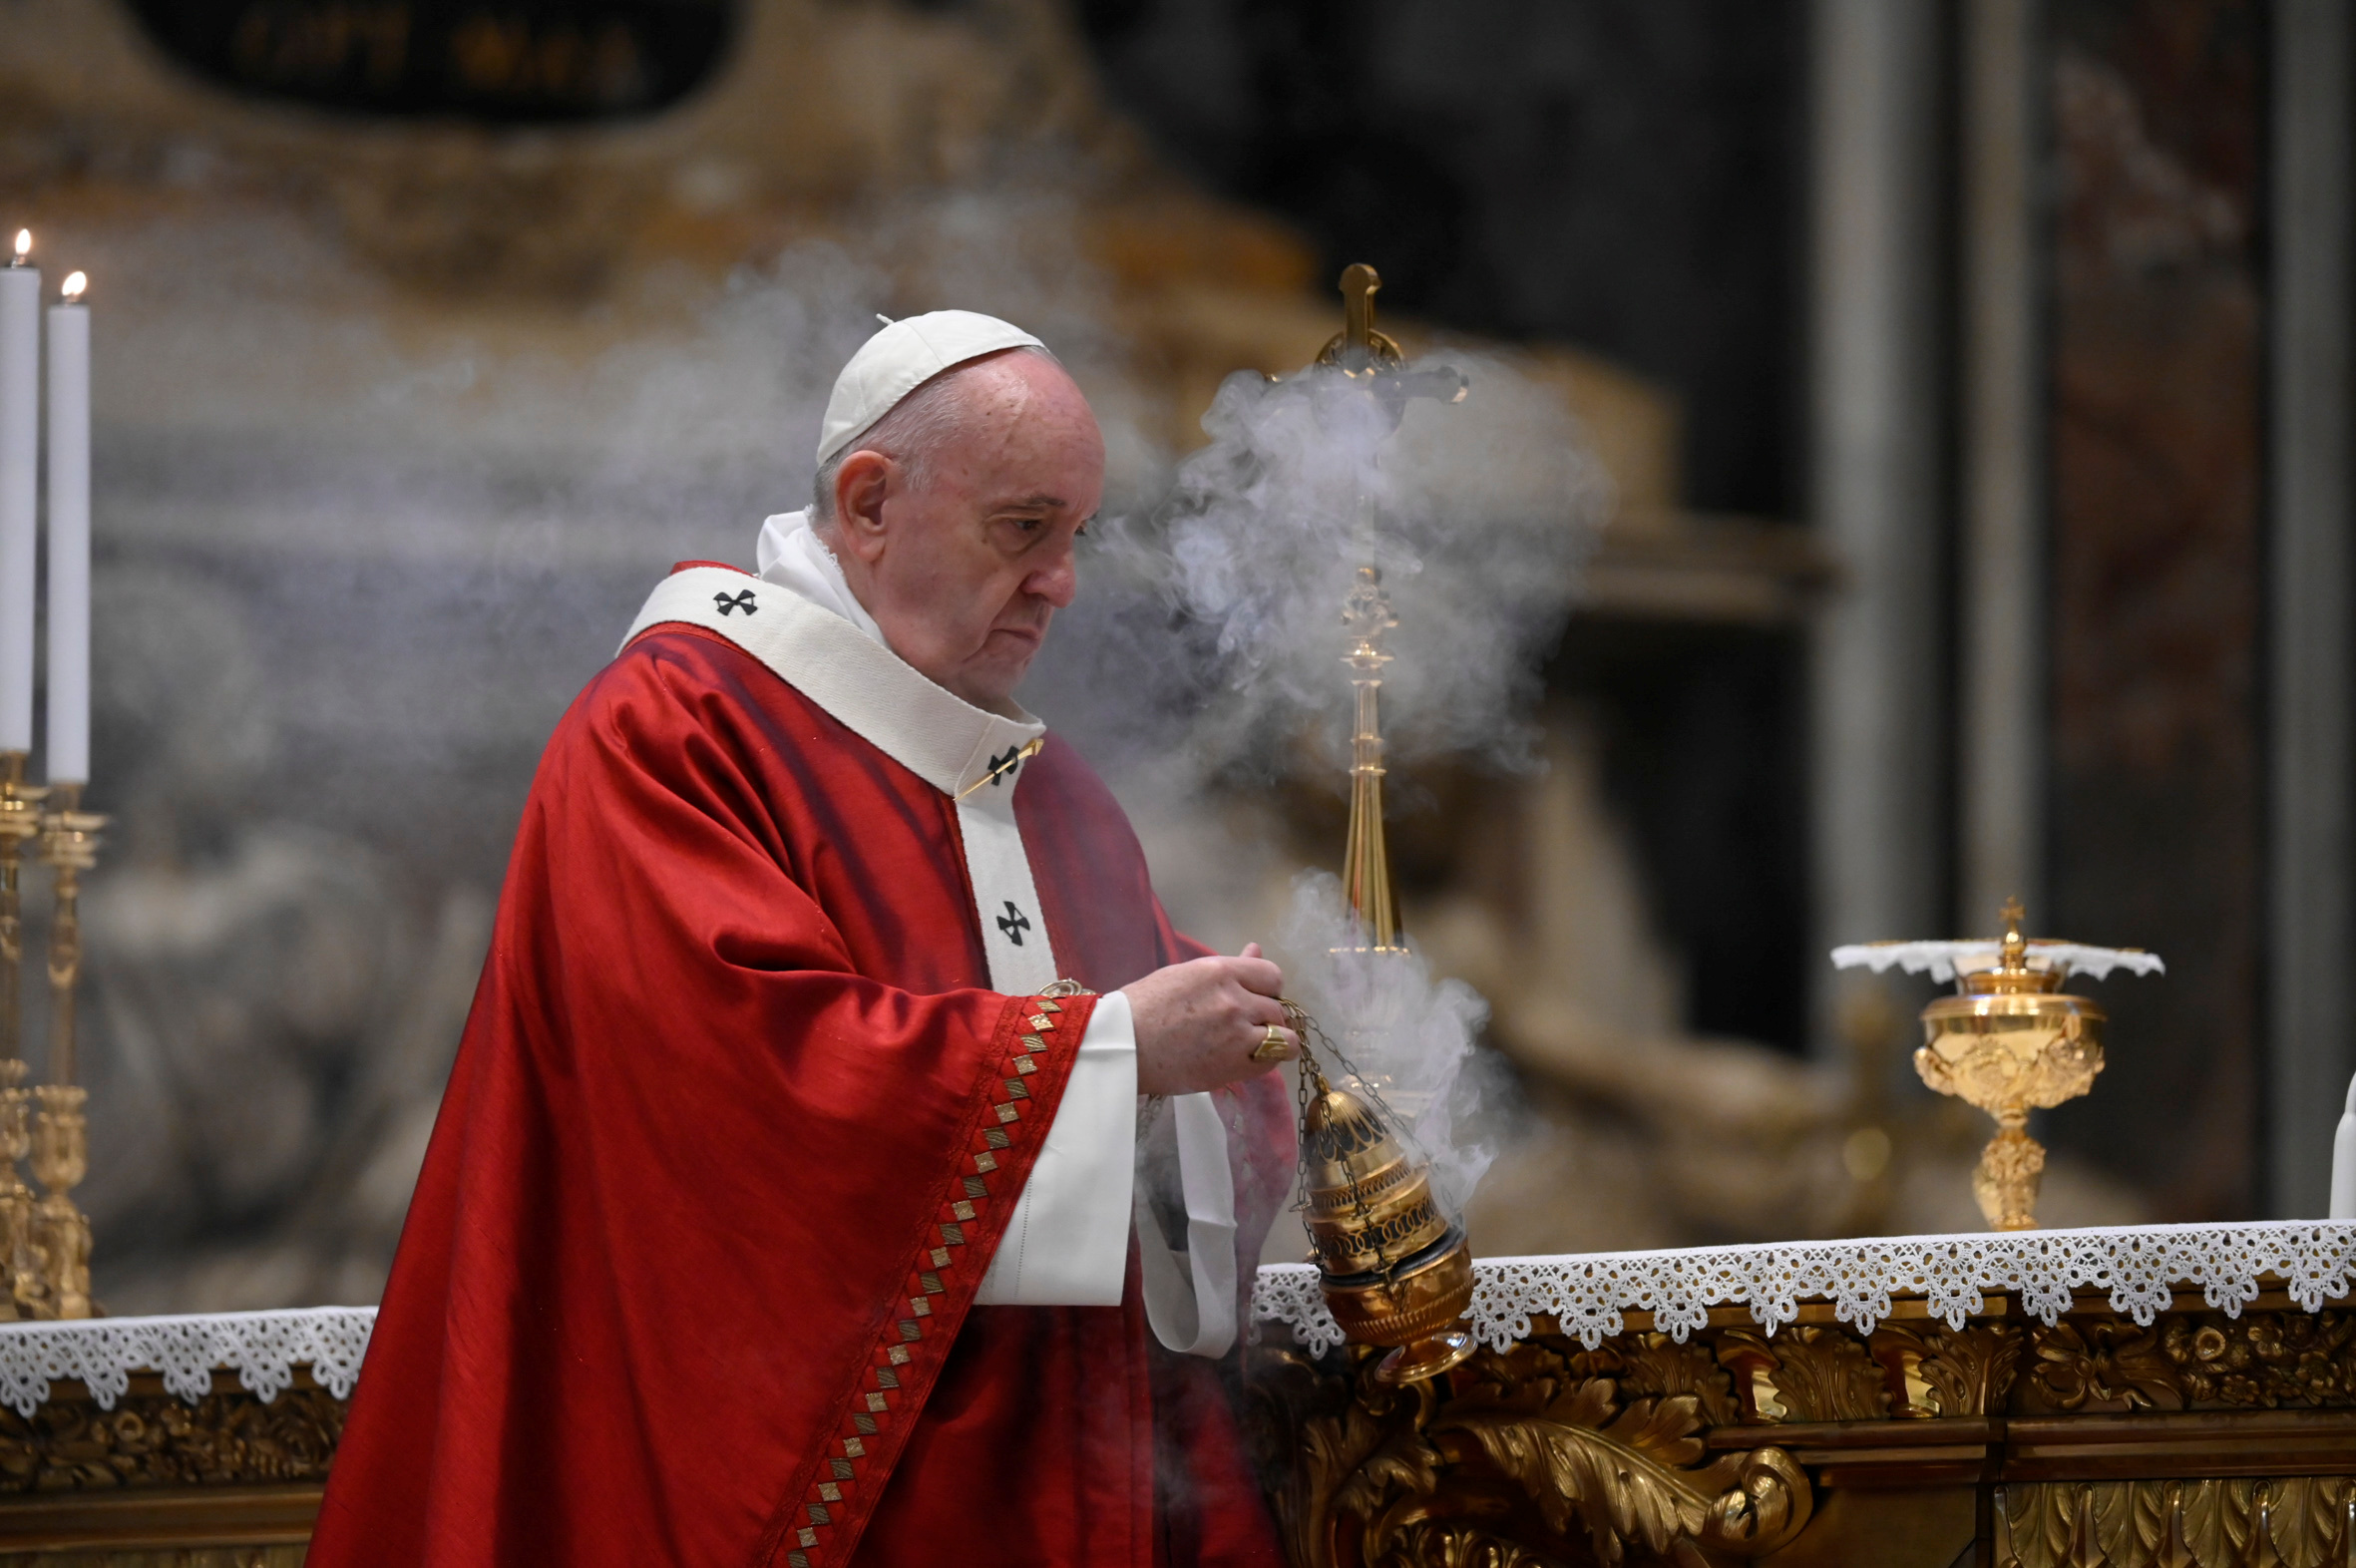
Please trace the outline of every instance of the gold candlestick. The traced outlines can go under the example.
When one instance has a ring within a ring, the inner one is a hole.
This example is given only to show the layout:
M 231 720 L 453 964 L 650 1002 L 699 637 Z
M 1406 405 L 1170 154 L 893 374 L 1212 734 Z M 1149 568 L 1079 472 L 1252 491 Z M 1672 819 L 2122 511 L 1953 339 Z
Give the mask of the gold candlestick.
M 52 1081 L 36 1090 L 40 1108 L 34 1135 L 33 1166 L 46 1191 L 34 1211 L 45 1297 L 40 1315 L 64 1320 L 93 1316 L 88 1265 L 92 1244 L 89 1222 L 68 1195 L 88 1170 L 84 1089 L 73 1082 L 77 1065 L 75 995 L 82 954 L 78 906 L 80 873 L 94 869 L 106 816 L 80 811 L 80 783 L 53 785 L 53 808 L 42 820 L 41 859 L 54 870 L 56 907 L 48 963 L 52 993 L 50 1068 Z
M 41 1280 L 33 1231 L 34 1197 L 18 1170 L 31 1148 L 29 1093 L 23 1084 L 27 1066 L 20 1057 L 0 1057 L 0 1322 L 17 1321 L 40 1294 Z
M 41 1272 L 40 1295 L 32 1310 L 37 1317 L 56 1319 L 86 1319 L 95 1315 L 90 1293 L 89 1261 L 93 1243 L 90 1223 L 68 1195 L 87 1173 L 86 1121 L 82 1111 L 87 1091 L 76 1084 L 43 1084 L 35 1090 L 40 1106 L 33 1139 L 33 1169 L 47 1190 L 34 1208 L 35 1247 Z
M 42 1294 L 33 1230 L 34 1197 L 17 1172 L 30 1150 L 29 1101 L 21 1035 L 21 980 L 23 952 L 20 877 L 25 843 L 40 833 L 40 805 L 48 790 L 25 783 L 28 752 L 0 749 L 0 1321 L 16 1320 L 20 1301 L 28 1307 Z

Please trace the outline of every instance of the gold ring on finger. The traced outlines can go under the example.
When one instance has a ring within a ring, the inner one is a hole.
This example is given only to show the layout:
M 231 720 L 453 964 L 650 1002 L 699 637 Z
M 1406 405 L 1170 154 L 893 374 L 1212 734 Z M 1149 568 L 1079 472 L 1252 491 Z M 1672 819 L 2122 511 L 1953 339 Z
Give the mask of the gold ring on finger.
M 1273 1024 L 1268 1026 L 1264 1035 L 1250 1054 L 1255 1061 L 1271 1062 L 1285 1059 L 1289 1052 L 1289 1044 L 1279 1026 Z

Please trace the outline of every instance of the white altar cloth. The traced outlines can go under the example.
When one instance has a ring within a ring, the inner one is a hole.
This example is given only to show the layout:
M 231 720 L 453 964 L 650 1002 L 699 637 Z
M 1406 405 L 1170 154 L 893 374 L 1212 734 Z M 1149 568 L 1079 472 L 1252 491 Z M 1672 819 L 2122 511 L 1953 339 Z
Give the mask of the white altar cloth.
M 1991 1292 L 2015 1296 L 2022 1309 L 2051 1326 L 2081 1289 L 2107 1291 L 2111 1307 L 2145 1325 L 2173 1305 L 2177 1288 L 2197 1288 L 2207 1306 L 2235 1317 L 2268 1280 L 2308 1312 L 2347 1295 L 2356 1269 L 2356 1222 L 2287 1221 L 2238 1225 L 2189 1225 L 1857 1239 L 1588 1255 L 1476 1259 L 1469 1325 L 1478 1340 L 1499 1352 L 1531 1333 L 1533 1316 L 1546 1315 L 1590 1349 L 1623 1330 L 1625 1313 L 1642 1310 L 1680 1343 L 1706 1323 L 1712 1306 L 1742 1305 L 1768 1334 L 1794 1319 L 1801 1302 L 1831 1303 L 1836 1319 L 1869 1334 L 1901 1297 L 1923 1298 L 1930 1313 L 1958 1329 Z M 1291 1325 L 1295 1340 L 1316 1353 L 1338 1346 L 1343 1337 L 1323 1302 L 1314 1265 L 1264 1266 L 1254 1286 L 1252 1318 Z
M 28 1419 L 50 1396 L 53 1379 L 80 1379 L 100 1406 L 111 1409 L 136 1370 L 162 1372 L 167 1389 L 194 1404 L 210 1391 L 215 1369 L 235 1370 L 240 1383 L 267 1403 L 290 1383 L 295 1367 L 308 1367 L 316 1380 L 338 1398 L 349 1397 L 377 1315 L 374 1307 L 328 1307 L 281 1311 L 0 1324 L 0 1400 Z
M 1931 1314 L 1958 1328 L 1993 1293 L 2016 1297 L 2022 1310 L 2051 1325 L 2083 1289 L 2105 1292 L 2111 1308 L 2147 1325 L 2184 1290 L 2232 1317 L 2269 1285 L 2309 1312 L 2347 1296 L 2356 1277 L 2356 1222 L 2288 1221 L 1798 1242 L 1696 1249 L 1476 1260 L 1469 1325 L 1481 1342 L 1500 1351 L 1532 1332 L 1532 1319 L 1544 1314 L 1591 1349 L 1624 1328 L 1625 1314 L 1640 1310 L 1680 1342 L 1706 1324 L 1710 1307 L 1740 1304 L 1769 1334 L 1794 1320 L 1801 1303 L 1830 1303 L 1837 1319 L 1869 1334 L 1901 1298 L 1921 1298 Z M 113 1408 L 135 1372 L 161 1372 L 167 1389 L 192 1403 L 209 1393 L 215 1370 L 234 1370 L 241 1385 L 268 1402 L 289 1385 L 298 1366 L 340 1399 L 354 1386 L 377 1313 L 372 1306 L 0 1325 L 0 1401 L 29 1419 L 59 1379 L 79 1379 L 102 1407 Z M 1262 1267 L 1252 1294 L 1253 1319 L 1290 1325 L 1296 1342 L 1319 1352 L 1343 1340 L 1321 1297 L 1314 1265 Z

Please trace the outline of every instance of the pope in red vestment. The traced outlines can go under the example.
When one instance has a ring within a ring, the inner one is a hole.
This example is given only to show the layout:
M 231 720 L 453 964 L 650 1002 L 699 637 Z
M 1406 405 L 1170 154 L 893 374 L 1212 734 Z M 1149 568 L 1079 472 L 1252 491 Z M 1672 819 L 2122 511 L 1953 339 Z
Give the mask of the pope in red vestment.
M 506 879 L 493 945 L 419 1183 L 310 1551 L 314 1568 L 359 1564 L 1279 1564 L 1281 1555 L 1245 1455 L 1227 1385 L 1252 1262 L 1294 1175 L 1291 1105 L 1267 1064 L 1294 1049 L 1265 960 L 1215 958 L 1171 929 L 1121 809 L 1082 760 L 1009 698 L 1054 609 L 1074 591 L 1070 541 L 1096 504 L 1075 389 L 1032 339 L 989 319 L 946 311 L 887 329 L 845 372 L 820 445 L 819 516 L 771 519 L 759 575 L 690 563 L 658 585 L 621 651 L 564 715 L 538 770 Z

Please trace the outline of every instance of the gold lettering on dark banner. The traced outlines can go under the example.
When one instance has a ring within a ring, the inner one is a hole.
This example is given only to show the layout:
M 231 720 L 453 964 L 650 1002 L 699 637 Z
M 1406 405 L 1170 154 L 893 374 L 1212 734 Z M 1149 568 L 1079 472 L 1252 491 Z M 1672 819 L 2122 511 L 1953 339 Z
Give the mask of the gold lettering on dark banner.
M 365 114 L 460 116 L 499 121 L 567 121 L 650 113 L 682 99 L 715 70 L 733 30 L 733 0 L 133 0 L 149 33 L 181 64 L 235 89 Z

